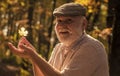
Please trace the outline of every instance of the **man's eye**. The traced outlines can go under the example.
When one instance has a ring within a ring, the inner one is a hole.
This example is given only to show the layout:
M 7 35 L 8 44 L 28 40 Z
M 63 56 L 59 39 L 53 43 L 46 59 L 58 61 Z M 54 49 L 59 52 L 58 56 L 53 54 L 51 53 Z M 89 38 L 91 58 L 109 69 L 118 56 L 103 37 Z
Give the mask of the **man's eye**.
M 69 24 L 73 22 L 73 20 L 72 19 L 68 19 L 65 21 Z
M 70 24 L 74 21 L 71 19 L 67 19 L 65 20 L 57 20 L 58 23 L 65 24 Z
M 56 21 L 61 23 L 62 21 L 63 20 L 58 20 Z
M 68 19 L 68 21 L 72 21 L 72 19 Z

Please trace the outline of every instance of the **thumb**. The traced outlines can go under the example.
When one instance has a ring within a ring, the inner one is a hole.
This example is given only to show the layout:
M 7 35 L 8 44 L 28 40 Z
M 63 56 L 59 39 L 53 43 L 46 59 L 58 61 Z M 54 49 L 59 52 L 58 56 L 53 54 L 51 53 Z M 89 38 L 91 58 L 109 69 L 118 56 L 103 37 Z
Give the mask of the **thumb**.
M 8 42 L 8 46 L 13 53 L 17 54 L 19 52 L 23 52 L 23 50 L 17 49 L 12 43 Z
M 16 50 L 17 49 L 12 43 L 8 42 L 8 46 L 10 49 L 11 50 Z

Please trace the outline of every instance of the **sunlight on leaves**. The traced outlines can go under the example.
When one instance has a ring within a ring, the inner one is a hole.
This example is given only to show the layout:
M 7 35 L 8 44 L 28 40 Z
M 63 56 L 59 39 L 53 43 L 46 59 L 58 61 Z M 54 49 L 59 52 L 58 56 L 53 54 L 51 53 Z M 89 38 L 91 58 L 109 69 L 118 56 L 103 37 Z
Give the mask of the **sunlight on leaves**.
M 92 13 L 93 11 L 92 7 L 90 6 L 88 6 L 88 13 Z
M 92 6 L 94 2 L 93 0 L 75 0 L 75 3 L 78 3 L 82 5 L 87 7 L 88 13 L 92 13 L 94 11 Z
M 105 0 L 103 1 L 107 3 L 108 1 L 109 0 Z
M 91 34 L 94 38 L 98 38 L 99 37 L 103 39 L 103 40 L 107 40 L 108 38 L 108 36 L 112 36 L 112 28 L 106 28 L 102 30 L 101 30 L 96 26 L 95 25 L 93 32 L 92 30 Z
M 5 53 L 5 54 L 7 57 L 10 56 L 10 51 L 8 49 Z
M 79 3 L 83 5 L 88 5 L 89 4 L 91 0 L 75 0 L 75 3 Z
M 112 28 L 107 28 L 103 29 L 99 35 L 99 37 L 103 38 L 105 41 L 108 37 L 108 36 L 112 35 Z
M 20 6 L 25 6 L 25 3 L 23 2 L 19 3 L 22 5 Z
M 18 2 L 18 0 L 8 0 L 6 1 L 10 4 L 14 4 Z
M 20 68 L 21 76 L 30 76 L 29 72 L 25 70 L 22 68 Z

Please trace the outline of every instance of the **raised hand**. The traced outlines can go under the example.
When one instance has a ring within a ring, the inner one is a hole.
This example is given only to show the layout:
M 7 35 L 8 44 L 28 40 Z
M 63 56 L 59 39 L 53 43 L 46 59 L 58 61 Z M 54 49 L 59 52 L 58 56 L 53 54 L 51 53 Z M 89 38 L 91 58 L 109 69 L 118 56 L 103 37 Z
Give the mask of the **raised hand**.
M 29 47 L 34 50 L 35 50 L 35 49 L 28 40 L 24 37 L 23 37 L 19 40 L 18 47 L 19 49 L 20 47 L 20 45 L 25 45 Z
M 12 43 L 8 43 L 8 45 L 11 51 L 15 54 L 21 57 L 26 58 L 31 58 L 31 56 L 34 52 L 35 54 L 35 49 L 29 42 L 25 37 L 22 37 L 19 41 L 17 49 Z

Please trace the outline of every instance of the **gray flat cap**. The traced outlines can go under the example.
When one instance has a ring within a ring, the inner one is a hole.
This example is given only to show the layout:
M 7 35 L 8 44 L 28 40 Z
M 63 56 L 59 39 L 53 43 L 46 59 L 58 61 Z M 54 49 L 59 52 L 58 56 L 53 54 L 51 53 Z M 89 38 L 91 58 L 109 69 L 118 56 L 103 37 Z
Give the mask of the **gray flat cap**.
M 86 8 L 83 6 L 79 4 L 73 3 L 67 3 L 65 4 L 64 4 L 54 10 L 53 13 L 54 16 L 80 16 L 78 15 L 85 16 L 86 14 Z

